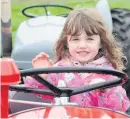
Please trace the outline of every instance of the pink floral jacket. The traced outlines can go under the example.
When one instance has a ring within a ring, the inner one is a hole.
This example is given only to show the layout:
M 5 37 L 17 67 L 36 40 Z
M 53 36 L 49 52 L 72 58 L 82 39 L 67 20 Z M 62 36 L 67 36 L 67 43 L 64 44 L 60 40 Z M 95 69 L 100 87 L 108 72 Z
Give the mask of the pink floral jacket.
M 126 93 L 122 86 L 118 86 L 112 88 L 106 89 L 102 91 L 100 90 L 92 91 L 80 94 L 75 95 L 70 97 L 70 101 L 73 102 L 75 102 L 81 106 L 95 106 L 100 107 L 109 108 L 113 110 L 116 110 L 125 112 L 130 106 L 130 102 L 126 95 Z M 87 85 L 101 81 L 105 81 L 112 80 L 115 76 L 103 74 L 89 73 L 61 73 L 55 74 L 57 73 L 50 73 L 52 74 L 48 74 L 48 76 L 47 80 L 53 84 L 57 86 L 76 87 Z M 83 66 L 97 67 L 101 67 L 111 69 L 113 69 L 112 65 L 109 63 L 108 62 L 105 57 L 102 57 L 98 59 L 89 63 L 90 64 L 86 64 Z M 80 63 L 71 57 L 66 57 L 54 65 L 55 66 L 82 66 Z M 31 77 L 27 77 L 25 81 L 25 84 L 30 87 L 35 88 L 45 89 L 46 87 L 41 84 Z M 52 96 L 48 96 L 37 94 L 37 96 L 39 96 L 45 99 L 50 100 L 53 102 L 53 98 Z

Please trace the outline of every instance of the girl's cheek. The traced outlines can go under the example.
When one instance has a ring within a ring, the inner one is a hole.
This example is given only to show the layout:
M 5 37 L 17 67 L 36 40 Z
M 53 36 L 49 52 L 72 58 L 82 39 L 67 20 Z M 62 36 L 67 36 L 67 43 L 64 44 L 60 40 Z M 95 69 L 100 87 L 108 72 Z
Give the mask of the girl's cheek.
M 98 53 L 99 49 L 97 48 L 92 48 L 91 47 L 90 52 L 93 52 Z

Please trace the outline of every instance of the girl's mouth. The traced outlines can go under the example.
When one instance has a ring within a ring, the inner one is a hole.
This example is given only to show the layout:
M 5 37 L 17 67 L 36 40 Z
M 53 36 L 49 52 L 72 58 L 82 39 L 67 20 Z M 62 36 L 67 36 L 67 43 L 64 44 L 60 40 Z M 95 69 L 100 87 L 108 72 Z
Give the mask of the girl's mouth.
M 82 56 L 85 56 L 89 53 L 85 51 L 81 51 L 76 53 L 78 53 L 78 54 Z

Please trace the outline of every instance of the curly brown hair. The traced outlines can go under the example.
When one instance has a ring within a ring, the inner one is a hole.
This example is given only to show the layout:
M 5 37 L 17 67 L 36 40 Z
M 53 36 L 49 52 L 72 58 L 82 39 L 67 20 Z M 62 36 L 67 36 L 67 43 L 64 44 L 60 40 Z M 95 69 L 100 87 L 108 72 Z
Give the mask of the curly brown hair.
M 122 52 L 122 48 L 118 46 L 116 41 L 113 36 L 111 32 L 105 25 L 103 17 L 100 14 L 96 8 L 83 8 L 81 9 L 77 9 L 72 11 L 68 16 L 62 32 L 59 39 L 58 40 L 56 44 L 55 51 L 56 58 L 56 62 L 62 59 L 65 55 L 67 51 L 68 51 L 66 46 L 67 44 L 67 36 L 70 35 L 72 36 L 79 35 L 84 31 L 86 32 L 86 34 L 90 36 L 96 34 L 94 35 L 99 35 L 101 39 L 102 49 L 104 55 L 108 60 L 115 68 L 116 69 L 120 71 L 123 71 L 125 68 L 123 61 L 125 59 L 126 59 L 123 53 Z

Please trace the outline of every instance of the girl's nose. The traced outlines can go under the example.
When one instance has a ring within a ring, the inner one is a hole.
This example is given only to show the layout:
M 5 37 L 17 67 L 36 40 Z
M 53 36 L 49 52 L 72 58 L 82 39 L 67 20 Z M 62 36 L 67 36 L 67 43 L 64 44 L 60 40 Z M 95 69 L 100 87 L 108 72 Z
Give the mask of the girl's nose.
M 87 46 L 87 42 L 86 44 L 85 40 L 81 40 L 79 43 L 79 48 L 86 48 Z

